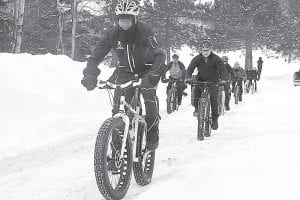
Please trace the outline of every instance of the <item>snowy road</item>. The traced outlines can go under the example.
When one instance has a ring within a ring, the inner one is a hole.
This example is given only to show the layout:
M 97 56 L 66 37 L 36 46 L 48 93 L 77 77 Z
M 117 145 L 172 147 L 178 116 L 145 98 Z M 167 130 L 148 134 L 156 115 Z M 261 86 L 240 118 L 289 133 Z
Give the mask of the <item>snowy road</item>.
M 300 181 L 300 133 L 299 129 L 300 97 L 300 87 L 294 87 L 291 83 L 291 74 L 286 73 L 281 76 L 275 75 L 264 78 L 259 84 L 259 92 L 254 95 L 246 95 L 243 102 L 238 106 L 231 104 L 231 111 L 220 118 L 219 130 L 213 132 L 211 137 L 203 141 L 196 141 L 196 120 L 192 115 L 193 110 L 189 103 L 189 98 L 184 99 L 183 105 L 178 112 L 169 115 L 165 113 L 164 91 L 160 91 L 162 121 L 161 122 L 161 140 L 152 183 L 145 187 L 139 187 L 133 180 L 125 199 L 152 200 L 179 199 L 194 199 L 217 200 L 222 199 L 235 200 L 300 199 L 300 192 L 298 188 Z M 93 169 L 93 149 L 97 130 L 105 116 L 109 116 L 109 112 L 103 112 L 100 120 L 93 118 L 86 118 L 83 122 L 80 116 L 72 116 L 72 125 L 79 125 L 71 129 L 77 133 L 70 134 L 57 140 L 50 140 L 44 145 L 35 145 L 35 148 L 18 147 L 18 151 L 2 148 L 8 153 L 0 156 L 0 200 L 87 200 L 103 199 L 96 186 Z M 67 119 L 65 115 L 59 122 L 47 126 L 49 134 L 57 128 L 61 131 L 66 130 Z M 8 142 L 10 136 L 3 135 Z M 7 125 L 3 130 L 10 131 Z M 39 125 L 40 131 L 45 126 Z

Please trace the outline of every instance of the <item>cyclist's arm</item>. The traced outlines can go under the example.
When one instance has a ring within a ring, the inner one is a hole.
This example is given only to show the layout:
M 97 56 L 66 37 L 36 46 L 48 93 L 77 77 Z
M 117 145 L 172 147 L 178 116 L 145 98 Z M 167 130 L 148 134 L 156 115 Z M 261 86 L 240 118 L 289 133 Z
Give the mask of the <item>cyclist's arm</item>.
M 92 76 L 97 77 L 100 73 L 101 72 L 99 68 L 97 67 L 103 59 L 109 52 L 112 48 L 111 41 L 109 33 L 107 33 L 105 37 L 100 41 L 98 45 L 94 50 L 91 56 L 88 58 L 87 65 L 83 72 L 84 76 Z
M 165 64 L 166 56 L 163 50 L 157 40 L 155 35 L 152 30 L 148 29 L 147 31 L 146 29 L 146 45 L 149 50 L 152 51 L 154 58 L 152 65 L 151 71 L 148 73 L 152 75 L 152 76 L 156 76 L 160 77 L 164 74 L 165 68 Z
M 196 58 L 193 58 L 191 62 L 186 71 L 186 79 L 190 79 L 191 78 L 194 71 L 197 66 L 198 60 L 198 56 L 194 57 Z
M 228 70 L 231 75 L 232 78 L 236 77 L 235 76 L 234 70 L 232 68 L 229 64 L 227 66 Z
M 185 78 L 186 74 L 186 72 L 185 65 L 181 62 L 179 61 L 180 70 L 182 71 L 182 78 Z
M 222 73 L 223 63 L 221 59 L 222 58 L 217 57 L 216 60 L 216 67 L 218 75 L 217 79 L 220 80 L 222 79 Z

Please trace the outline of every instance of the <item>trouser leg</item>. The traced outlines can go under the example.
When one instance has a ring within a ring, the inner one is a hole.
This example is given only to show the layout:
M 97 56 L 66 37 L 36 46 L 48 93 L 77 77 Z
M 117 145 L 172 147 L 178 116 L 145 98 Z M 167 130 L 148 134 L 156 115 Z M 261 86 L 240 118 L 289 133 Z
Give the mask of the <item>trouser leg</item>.
M 201 96 L 201 88 L 198 86 L 194 86 L 194 106 L 196 111 L 198 108 L 198 103 Z
M 156 89 L 154 88 L 142 88 L 142 93 L 144 100 L 146 111 L 146 119 L 148 132 L 147 135 L 147 141 L 156 142 L 159 140 L 159 122 L 160 118 L 159 113 L 159 104 L 158 99 L 156 95 Z
M 184 83 L 183 82 L 179 82 L 177 83 L 178 85 L 177 89 L 178 93 L 178 103 L 181 104 L 182 100 L 183 93 L 184 87 Z
M 219 103 L 218 105 L 218 100 L 219 86 L 212 86 L 210 87 L 209 88 L 210 95 L 211 107 L 212 117 L 213 119 L 217 119 L 219 116 L 218 109 Z
M 237 86 L 238 85 L 240 89 L 239 90 L 239 95 L 240 101 L 242 99 L 243 89 L 243 84 L 242 86 L 243 82 L 244 81 L 240 80 L 237 82 Z
M 225 107 L 229 108 L 230 97 L 231 95 L 230 87 L 230 83 L 226 83 L 224 86 L 225 94 Z

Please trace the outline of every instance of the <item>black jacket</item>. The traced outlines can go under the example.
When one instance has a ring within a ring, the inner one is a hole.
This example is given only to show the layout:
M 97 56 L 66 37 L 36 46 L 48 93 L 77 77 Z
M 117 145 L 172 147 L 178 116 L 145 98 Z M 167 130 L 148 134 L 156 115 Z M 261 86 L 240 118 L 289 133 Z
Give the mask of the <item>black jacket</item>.
M 221 79 L 227 81 L 228 81 L 234 78 L 235 76 L 235 74 L 232 68 L 228 63 L 226 64 L 223 63 L 221 70 Z
M 264 60 L 260 59 L 257 61 L 258 70 L 261 70 L 262 69 L 263 61 Z
M 186 77 L 186 78 L 190 78 L 196 67 L 198 69 L 198 73 L 197 77 L 199 81 L 205 81 L 216 82 L 220 80 L 221 78 L 221 68 L 223 63 L 220 57 L 213 53 L 211 53 L 206 64 L 205 60 L 201 53 L 194 58 L 193 58 L 187 70 Z
M 155 36 L 150 28 L 144 24 L 139 22 L 131 28 L 130 32 L 122 30 L 118 27 L 116 27 L 107 33 L 105 37 L 100 41 L 98 45 L 95 49 L 92 54 L 88 59 L 87 65 L 83 72 L 85 76 L 90 75 L 95 77 L 99 75 L 100 71 L 97 67 L 104 57 L 108 54 L 111 49 L 113 49 L 117 52 L 117 56 L 120 63 L 119 71 L 122 72 L 136 74 L 144 74 L 150 71 L 152 73 L 162 75 L 162 67 L 165 61 L 165 55 L 162 49 L 160 48 Z
M 257 80 L 258 78 L 258 74 L 257 70 L 248 70 L 246 71 L 247 75 L 247 79 L 252 79 Z

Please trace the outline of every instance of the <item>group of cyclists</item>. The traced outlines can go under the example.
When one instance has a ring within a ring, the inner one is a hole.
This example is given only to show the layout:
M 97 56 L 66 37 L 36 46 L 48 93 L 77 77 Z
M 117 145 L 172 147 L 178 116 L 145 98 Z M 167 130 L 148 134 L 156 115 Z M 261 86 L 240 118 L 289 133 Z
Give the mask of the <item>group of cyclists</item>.
M 212 51 L 213 45 L 212 41 L 208 38 L 204 39 L 199 47 L 200 53 L 194 57 L 186 70 L 183 63 L 179 61 L 179 56 L 174 54 L 170 63 L 165 66 L 166 56 L 152 29 L 148 26 L 138 20 L 139 7 L 133 0 L 120 0 L 115 8 L 116 20 L 116 25 L 113 29 L 108 31 L 105 35 L 99 42 L 92 54 L 88 59 L 86 68 L 83 71 L 83 77 L 80 83 L 89 91 L 97 87 L 98 83 L 98 77 L 101 72 L 98 66 L 107 54 L 112 50 L 116 52 L 119 63 L 114 72 L 108 80 L 108 82 L 118 85 L 126 83 L 137 78 L 141 81 L 140 90 L 144 100 L 146 115 L 143 117 L 147 125 L 146 130 L 146 147 L 147 151 L 152 152 L 157 149 L 159 142 L 159 124 L 160 120 L 159 109 L 159 104 L 156 91 L 159 81 L 166 82 L 169 80 L 167 91 L 171 88 L 170 79 L 178 80 L 178 103 L 180 106 L 182 99 L 182 95 L 187 95 L 184 91 L 186 84 L 195 81 L 205 81 L 210 82 L 209 87 L 212 120 L 211 127 L 214 130 L 218 129 L 219 110 L 218 97 L 220 84 L 224 85 L 226 97 L 225 102 L 226 111 L 231 109 L 229 105 L 231 90 L 231 81 L 233 89 L 237 84 L 242 89 L 243 81 L 247 80 L 247 73 L 251 81 L 259 80 L 262 64 L 262 59 L 259 60 L 258 71 L 254 78 L 252 70 L 246 71 L 236 62 L 232 69 L 228 62 L 228 57 L 225 56 L 221 58 Z M 119 111 L 120 105 L 120 97 L 125 93 L 125 101 L 130 102 L 134 95 L 135 91 L 132 87 L 125 90 L 119 87 L 114 90 L 112 116 L 116 115 Z M 198 102 L 202 92 L 201 87 L 195 87 L 194 92 L 194 104 L 195 110 L 193 114 L 197 115 Z M 112 155 L 118 155 L 122 144 L 118 145 L 114 144 Z M 240 89 L 239 100 L 242 101 L 243 90 Z M 165 78 L 168 70 L 170 74 L 169 79 Z M 113 170 L 117 166 L 108 167 L 108 170 Z M 192 74 L 197 68 L 197 75 Z M 120 161 L 116 159 L 116 163 Z
M 183 90 L 187 87 L 185 83 L 193 80 L 214 82 L 216 83 L 221 81 L 224 86 L 226 95 L 225 102 L 226 110 L 230 110 L 229 102 L 230 100 L 230 81 L 233 89 L 236 84 L 240 86 L 239 100 L 242 101 L 243 87 L 243 81 L 246 81 L 248 76 L 250 81 L 255 80 L 259 80 L 263 61 L 259 57 L 258 64 L 259 70 L 255 73 L 251 70 L 245 71 L 237 61 L 232 68 L 229 64 L 227 56 L 220 57 L 212 52 L 213 42 L 208 38 L 203 40 L 199 48 L 201 53 L 193 58 L 186 70 L 183 63 L 179 61 L 179 57 L 176 53 L 172 57 L 172 62 L 165 66 L 166 56 L 155 36 L 151 28 L 137 19 L 139 12 L 139 8 L 135 2 L 131 0 L 123 0 L 118 3 L 115 9 L 117 20 L 117 26 L 110 30 L 99 43 L 88 60 L 86 68 L 83 71 L 84 76 L 80 83 L 89 90 L 93 90 L 97 85 L 97 77 L 102 71 L 97 67 L 103 59 L 112 49 L 116 51 L 119 62 L 119 65 L 111 76 L 107 81 L 118 84 L 121 84 L 133 79 L 135 75 L 142 79 L 142 85 L 141 87 L 146 109 L 146 120 L 148 128 L 147 141 L 147 149 L 154 150 L 158 147 L 159 139 L 159 123 L 160 119 L 158 103 L 158 99 L 156 93 L 157 86 L 161 78 L 164 83 L 167 80 L 165 76 L 166 72 L 170 70 L 170 78 L 179 80 L 179 85 L 178 89 L 179 97 L 179 105 L 181 104 L 182 96 L 186 94 Z M 218 100 L 219 86 L 215 84 L 211 84 L 209 88 L 211 105 L 212 119 L 212 130 L 218 129 L 218 120 L 219 116 L 218 109 Z M 113 115 L 118 112 L 120 101 L 120 90 L 116 89 L 114 93 L 114 105 L 112 111 Z M 201 94 L 201 87 L 196 87 L 194 91 L 194 115 L 196 115 L 199 98 Z M 126 101 L 130 102 L 133 95 L 132 91 L 126 91 Z M 195 76 L 191 76 L 196 68 L 199 73 Z M 166 89 L 170 90 L 170 83 Z
M 231 94 L 237 85 L 239 87 L 238 96 L 238 100 L 242 101 L 243 89 L 244 87 L 247 93 L 248 93 L 252 84 L 254 91 L 257 91 L 257 81 L 259 80 L 262 67 L 262 59 L 260 56 L 258 62 L 259 71 L 255 68 L 246 68 L 246 71 L 240 66 L 239 62 L 235 62 L 233 68 L 229 65 L 227 56 L 220 57 L 212 52 L 212 48 L 213 44 L 210 39 L 205 39 L 201 44 L 201 53 L 194 58 L 186 70 L 182 62 L 178 60 L 179 56 L 175 53 L 172 57 L 173 61 L 168 64 L 166 72 L 170 71 L 169 80 L 163 75 L 162 82 L 170 81 L 167 88 L 167 95 L 172 81 L 176 81 L 178 93 L 178 104 L 181 105 L 182 98 L 183 94 L 187 94 L 184 91 L 187 82 L 196 81 L 202 82 L 205 81 L 210 82 L 209 87 L 212 117 L 212 129 L 215 130 L 218 128 L 218 119 L 219 115 L 218 110 L 219 103 L 218 98 L 220 86 L 223 86 L 225 94 L 225 100 L 224 104 L 226 112 L 230 110 L 230 104 Z M 192 96 L 192 105 L 196 108 L 192 115 L 197 116 L 197 108 L 199 104 L 198 102 L 201 96 L 202 88 L 200 87 L 195 87 Z M 198 75 L 192 75 L 192 74 L 197 67 Z M 184 74 L 186 75 L 184 79 Z

